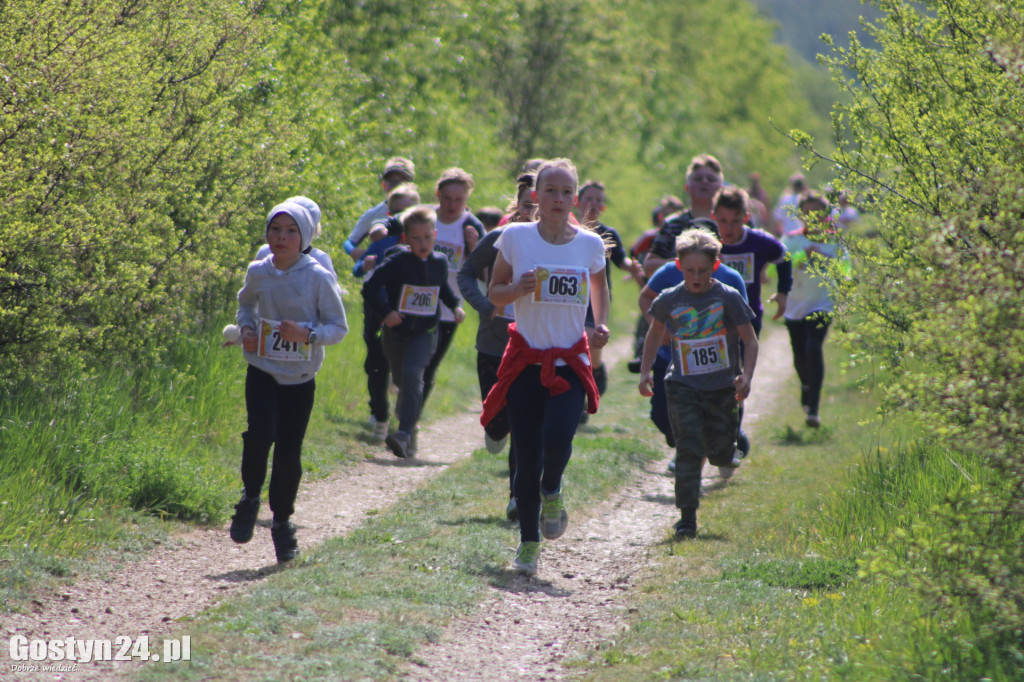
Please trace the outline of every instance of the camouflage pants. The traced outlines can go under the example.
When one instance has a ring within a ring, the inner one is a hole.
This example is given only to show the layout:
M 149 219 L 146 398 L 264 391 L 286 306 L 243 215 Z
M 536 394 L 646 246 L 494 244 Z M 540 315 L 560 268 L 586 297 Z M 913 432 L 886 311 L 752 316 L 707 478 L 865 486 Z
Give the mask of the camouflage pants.
M 733 387 L 712 391 L 699 391 L 673 381 L 665 381 L 669 417 L 676 445 L 675 488 L 675 503 L 678 508 L 699 506 L 702 467 L 705 456 L 712 465 L 731 464 L 735 452 L 738 426 L 738 405 Z

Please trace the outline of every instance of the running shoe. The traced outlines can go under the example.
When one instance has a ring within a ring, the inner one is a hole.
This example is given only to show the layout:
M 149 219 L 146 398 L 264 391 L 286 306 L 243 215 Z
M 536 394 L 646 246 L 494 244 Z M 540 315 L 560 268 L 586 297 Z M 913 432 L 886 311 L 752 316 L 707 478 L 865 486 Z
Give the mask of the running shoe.
M 271 529 L 271 533 L 276 556 L 279 563 L 284 563 L 292 560 L 299 556 L 299 550 L 297 540 L 295 535 L 296 531 L 295 525 L 289 521 L 274 521 Z
M 514 523 L 519 521 L 519 514 L 517 504 L 515 497 L 510 497 L 509 501 L 506 508 L 506 516 L 507 520 Z
M 674 533 L 676 539 L 691 539 L 697 537 L 697 531 L 696 508 L 683 508 L 681 511 L 681 519 L 674 524 Z
M 749 454 L 751 445 L 748 436 L 741 430 L 738 435 L 737 440 L 737 446 L 738 450 L 741 454 L 741 458 L 745 458 Z
M 370 422 L 372 430 L 372 438 L 374 442 L 381 443 L 385 441 L 388 431 L 388 420 L 378 421 L 371 414 Z
M 732 463 L 729 465 L 722 465 L 718 466 L 719 472 L 722 479 L 730 479 L 736 470 L 742 464 L 742 453 L 738 448 L 733 457 Z
M 806 426 L 813 428 L 819 428 L 821 424 L 820 419 L 817 414 L 809 413 L 806 419 Z
M 519 547 L 512 565 L 513 571 L 517 574 L 524 575 L 529 577 L 536 576 L 538 569 L 538 562 L 540 547 L 540 542 L 522 542 Z
M 503 452 L 508 441 L 508 435 L 507 435 L 500 439 L 493 439 L 485 430 L 485 446 L 489 453 L 496 454 Z
M 542 503 L 540 517 L 541 532 L 544 538 L 551 540 L 559 538 L 566 530 L 568 523 L 568 515 L 564 505 L 561 490 L 555 493 L 542 495 Z
M 235 543 L 242 544 L 247 543 L 252 539 L 260 505 L 260 496 L 249 498 L 243 493 L 241 499 L 235 506 L 235 513 L 232 518 L 230 530 L 230 537 Z
M 403 431 L 397 431 L 388 435 L 385 440 L 386 444 L 395 456 L 404 459 L 410 458 L 409 452 L 410 438 L 410 434 Z

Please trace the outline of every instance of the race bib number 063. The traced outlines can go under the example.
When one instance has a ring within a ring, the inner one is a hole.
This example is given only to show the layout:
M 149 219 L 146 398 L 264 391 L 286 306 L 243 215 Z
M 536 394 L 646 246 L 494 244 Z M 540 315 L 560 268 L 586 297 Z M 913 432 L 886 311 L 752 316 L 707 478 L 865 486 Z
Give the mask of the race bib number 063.
M 533 300 L 539 302 L 563 305 L 586 305 L 589 301 L 589 271 L 585 268 L 561 266 L 536 266 L 537 283 Z
M 706 374 L 723 370 L 729 368 L 729 362 L 726 345 L 726 337 L 721 335 L 703 339 L 677 339 L 681 360 L 681 374 L 688 376 Z
M 280 331 L 281 321 L 260 318 L 258 353 L 259 357 L 280 361 L 305 361 L 310 359 L 310 344 L 286 341 L 281 338 Z

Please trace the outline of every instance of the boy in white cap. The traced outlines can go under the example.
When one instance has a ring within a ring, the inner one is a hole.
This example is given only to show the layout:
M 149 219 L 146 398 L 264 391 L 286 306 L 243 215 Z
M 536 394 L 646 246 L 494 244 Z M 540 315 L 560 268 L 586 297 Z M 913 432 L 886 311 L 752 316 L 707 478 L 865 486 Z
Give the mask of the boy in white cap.
M 266 218 L 266 236 L 271 255 L 250 263 L 238 299 L 237 321 L 248 366 L 245 391 L 248 427 L 244 433 L 241 472 L 244 490 L 233 517 L 229 536 L 238 544 L 252 539 L 271 447 L 275 448 L 269 488 L 269 502 L 273 517 L 271 533 L 278 562 L 286 562 L 299 555 L 294 526 L 290 521 L 301 476 L 301 447 L 314 402 L 315 376 L 324 361 L 324 347 L 342 341 L 348 330 L 346 316 L 334 275 L 306 253 L 315 230 L 315 222 L 307 209 L 300 204 L 287 202 L 274 207 Z

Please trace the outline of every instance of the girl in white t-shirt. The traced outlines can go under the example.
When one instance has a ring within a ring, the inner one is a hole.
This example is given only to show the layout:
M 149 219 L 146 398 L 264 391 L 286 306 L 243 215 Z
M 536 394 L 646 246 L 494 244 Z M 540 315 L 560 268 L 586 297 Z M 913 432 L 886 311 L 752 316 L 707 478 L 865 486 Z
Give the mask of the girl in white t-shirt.
M 448 258 L 449 285 L 453 291 L 458 291 L 457 275 L 469 253 L 473 251 L 485 231 L 483 225 L 467 208 L 468 199 L 474 188 L 473 177 L 463 169 L 455 167 L 443 171 L 436 185 L 436 228 L 437 232 L 434 250 Z M 436 348 L 424 372 L 424 405 L 432 390 L 438 368 L 452 342 L 457 326 L 452 310 L 442 303 Z
M 586 395 L 589 413 L 596 413 L 598 398 L 590 363 L 588 340 L 584 330 L 588 302 L 593 308 L 596 330 L 589 343 L 602 348 L 610 336 L 607 324 L 609 301 L 605 270 L 605 246 L 601 238 L 591 230 L 568 221 L 575 203 L 579 175 L 569 159 L 555 159 L 544 163 L 538 171 L 534 193 L 538 222 L 509 224 L 495 245 L 498 250 L 488 295 L 495 305 L 514 303 L 515 323 L 510 329 L 510 341 L 498 373 L 498 382 L 487 397 L 481 421 L 485 424 L 506 403 L 517 456 L 514 490 L 519 513 L 521 542 L 512 568 L 519 574 L 536 575 L 541 535 L 552 540 L 564 534 L 568 521 L 561 494 L 562 475 L 571 455 L 573 439 Z

